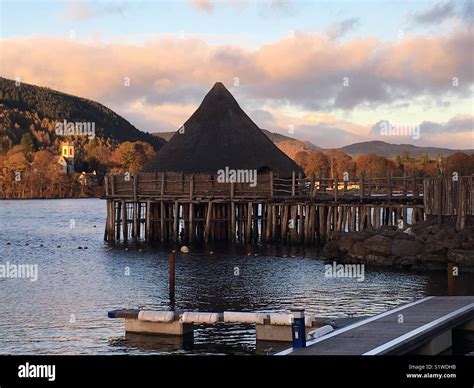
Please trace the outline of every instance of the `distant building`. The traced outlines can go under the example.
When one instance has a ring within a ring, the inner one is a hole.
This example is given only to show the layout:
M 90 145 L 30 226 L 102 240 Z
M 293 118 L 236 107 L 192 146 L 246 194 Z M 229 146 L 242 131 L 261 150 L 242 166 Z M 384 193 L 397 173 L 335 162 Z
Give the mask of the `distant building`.
M 58 163 L 62 168 L 64 173 L 66 174 L 70 174 L 74 173 L 74 147 L 73 143 L 67 142 L 62 142 L 60 148 L 61 150 L 61 154 L 58 159 Z

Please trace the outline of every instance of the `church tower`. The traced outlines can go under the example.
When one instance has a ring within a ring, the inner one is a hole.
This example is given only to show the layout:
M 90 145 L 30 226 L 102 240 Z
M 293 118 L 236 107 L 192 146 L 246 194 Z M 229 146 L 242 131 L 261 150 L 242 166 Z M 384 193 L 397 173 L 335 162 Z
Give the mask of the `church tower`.
M 70 142 L 61 142 L 61 157 L 64 161 L 65 173 L 70 174 L 74 172 L 74 144 Z

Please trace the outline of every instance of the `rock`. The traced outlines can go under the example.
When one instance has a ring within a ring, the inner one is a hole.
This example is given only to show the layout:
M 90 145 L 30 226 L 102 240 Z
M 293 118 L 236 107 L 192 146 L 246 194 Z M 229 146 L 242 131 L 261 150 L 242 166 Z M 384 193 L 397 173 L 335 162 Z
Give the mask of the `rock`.
M 408 228 L 402 233 L 405 233 L 410 236 L 414 236 L 415 234 L 412 229 L 413 228 L 408 227 L 410 228 Z
M 324 245 L 322 250 L 321 253 L 323 257 L 330 259 L 339 258 L 341 254 L 341 253 L 339 249 L 339 245 L 337 241 L 330 241 Z
M 390 254 L 390 251 L 391 239 L 387 237 L 379 235 L 375 235 L 364 242 L 363 246 L 369 251 L 380 255 L 385 256 Z
M 415 256 L 421 252 L 424 246 L 419 242 L 414 240 L 408 240 L 396 239 L 392 241 L 390 252 L 393 256 L 398 257 L 402 257 Z
M 474 250 L 466 250 L 456 249 L 454 250 L 450 250 L 448 254 L 448 261 L 457 264 L 464 266 L 474 267 Z

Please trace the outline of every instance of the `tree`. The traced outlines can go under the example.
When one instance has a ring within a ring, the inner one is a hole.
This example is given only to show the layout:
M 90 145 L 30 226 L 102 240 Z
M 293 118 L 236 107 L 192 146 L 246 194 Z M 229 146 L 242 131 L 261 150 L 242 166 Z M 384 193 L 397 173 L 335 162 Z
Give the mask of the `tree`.
M 357 173 L 359 176 L 363 170 L 367 177 L 374 177 L 372 178 L 381 177 L 386 177 L 388 172 L 395 170 L 395 164 L 384 157 L 373 154 L 365 154 L 357 157 L 355 162 L 356 164 Z
M 456 172 L 461 176 L 471 175 L 474 174 L 474 165 L 472 156 L 470 156 L 462 152 L 457 152 L 449 156 L 446 160 L 447 174 L 453 174 L 451 173 Z
M 22 153 L 16 153 L 12 155 L 8 157 L 8 158 L 4 163 L 4 167 L 11 171 L 16 172 L 20 171 L 21 172 L 28 170 L 29 166 L 29 164 L 24 154 Z
M 33 152 L 34 148 L 33 138 L 32 137 L 30 132 L 28 132 L 24 134 L 23 135 L 21 139 L 20 144 L 24 149 L 26 153 L 27 151 L 28 153 Z
M 351 156 L 341 151 L 337 150 L 331 150 L 324 153 L 327 158 L 329 166 L 330 178 L 335 178 L 336 173 L 340 179 L 347 171 L 351 177 L 355 175 L 355 164 Z
M 145 142 L 138 141 L 136 142 L 125 142 L 121 144 L 114 152 L 112 156 L 112 161 L 114 162 L 122 169 L 133 173 L 141 171 L 146 163 L 153 157 L 154 151 L 151 145 Z
M 327 176 L 328 172 L 328 161 L 326 157 L 323 153 L 319 151 L 313 152 L 303 151 L 299 151 L 295 156 L 295 162 L 305 171 L 305 175 L 309 176 L 313 175 L 317 177 Z

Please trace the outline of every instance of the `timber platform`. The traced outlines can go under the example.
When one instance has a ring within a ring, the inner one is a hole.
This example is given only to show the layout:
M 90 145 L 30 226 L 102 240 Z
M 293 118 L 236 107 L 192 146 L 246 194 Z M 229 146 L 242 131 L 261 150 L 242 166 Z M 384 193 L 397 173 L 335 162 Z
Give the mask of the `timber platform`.
M 441 354 L 452 346 L 453 330 L 459 330 L 474 331 L 474 296 L 438 297 L 430 296 L 349 325 L 319 338 L 307 342 L 306 347 L 295 349 L 291 348 L 281 352 L 276 355 L 401 355 L 405 354 L 434 355 Z
M 305 177 L 293 173 L 291 178 L 281 178 L 271 173 L 259 174 L 256 184 L 252 187 L 247 183 L 221 183 L 213 174 L 188 174 L 172 172 L 168 173 L 110 174 L 105 177 L 105 194 L 103 198 L 107 200 L 107 216 L 104 239 L 110 242 L 161 242 L 186 243 L 223 241 L 246 244 L 263 243 L 275 243 L 308 245 L 326 242 L 333 232 L 374 230 L 390 225 L 406 227 L 434 216 L 441 223 L 444 217 L 455 217 L 459 231 L 464 228 L 469 217 L 474 215 L 474 203 L 473 176 L 453 178 L 444 176 L 433 178 L 420 178 L 415 176 L 368 178 L 363 173 L 352 179 Z

